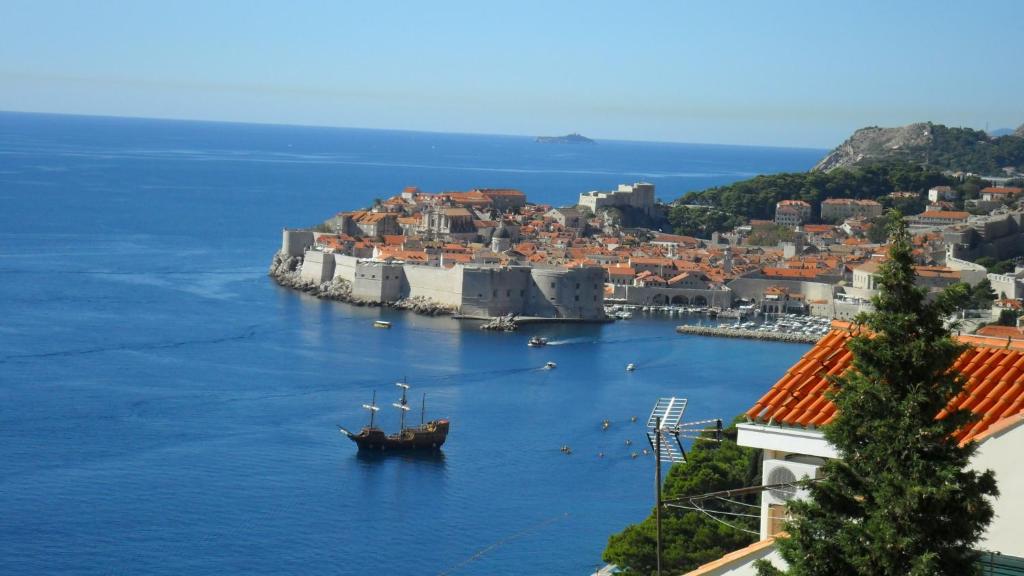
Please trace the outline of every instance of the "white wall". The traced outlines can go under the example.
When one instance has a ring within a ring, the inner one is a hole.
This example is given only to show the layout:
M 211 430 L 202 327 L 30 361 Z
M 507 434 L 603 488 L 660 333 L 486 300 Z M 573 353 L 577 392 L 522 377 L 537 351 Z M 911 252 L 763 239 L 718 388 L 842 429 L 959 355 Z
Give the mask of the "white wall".
M 312 281 L 318 283 L 322 283 L 332 279 L 334 272 L 334 260 L 332 255 L 317 251 L 306 251 L 301 269 L 300 276 L 303 280 Z
M 406 265 L 404 269 L 409 297 L 423 297 L 438 303 L 459 308 L 462 303 L 462 266 L 455 266 L 449 269 L 429 266 Z
M 972 467 L 977 470 L 992 469 L 995 473 L 1000 495 L 994 503 L 995 517 L 987 530 L 985 539 L 977 548 L 994 551 L 1019 557 L 1024 556 L 1024 458 L 1020 458 L 1024 450 L 1024 424 L 1019 423 L 1015 427 L 990 437 L 981 443 L 972 461 Z

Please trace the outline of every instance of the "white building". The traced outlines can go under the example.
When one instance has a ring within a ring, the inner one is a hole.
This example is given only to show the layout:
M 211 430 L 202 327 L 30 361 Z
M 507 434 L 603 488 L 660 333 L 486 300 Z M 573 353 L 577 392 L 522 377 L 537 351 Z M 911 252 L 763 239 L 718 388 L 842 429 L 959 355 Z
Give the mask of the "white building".
M 934 203 L 945 200 L 953 200 L 957 199 L 958 195 L 950 186 L 938 186 L 929 189 L 927 195 L 929 202 Z
M 974 336 L 961 336 L 960 341 L 969 346 L 956 365 L 969 382 L 958 406 L 974 411 L 979 419 L 956 436 L 961 443 L 976 442 L 979 446 L 971 464 L 976 470 L 994 470 L 1000 494 L 993 502 L 995 516 L 978 548 L 998 553 L 994 561 L 1024 566 L 1024 538 L 1020 538 L 1020 526 L 1024 525 L 1024 459 L 1019 457 L 1024 447 L 1024 374 L 1013 366 L 1024 363 L 1024 342 Z M 831 333 L 823 338 L 747 411 L 748 422 L 739 425 L 738 444 L 764 450 L 762 474 L 764 485 L 771 485 L 816 477 L 818 468 L 828 459 L 836 457 L 836 450 L 826 441 L 820 427 L 834 419 L 835 407 L 824 395 L 830 375 L 844 373 L 853 359 L 845 347 L 850 338 L 849 324 L 835 322 Z M 799 490 L 769 490 L 762 493 L 759 541 L 691 571 L 686 576 L 755 575 L 753 562 L 765 558 L 782 568 L 783 562 L 774 549 L 774 539 L 783 527 L 789 499 L 807 496 Z
M 775 223 L 782 226 L 791 227 L 798 226 L 806 222 L 810 221 L 811 213 L 811 207 L 809 203 L 798 200 L 784 200 L 776 203 Z

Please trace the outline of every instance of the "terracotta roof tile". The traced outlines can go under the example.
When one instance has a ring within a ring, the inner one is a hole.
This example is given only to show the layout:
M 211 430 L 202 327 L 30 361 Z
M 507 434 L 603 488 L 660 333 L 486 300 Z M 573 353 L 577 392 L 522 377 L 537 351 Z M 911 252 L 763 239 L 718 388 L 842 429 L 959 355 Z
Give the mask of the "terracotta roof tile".
M 1024 413 L 1024 341 L 961 335 L 958 340 L 971 346 L 954 362 L 953 369 L 968 379 L 964 389 L 937 418 L 946 417 L 950 408 L 971 410 L 980 417 L 977 421 L 955 435 L 960 442 L 970 442 L 1006 418 L 1016 418 Z M 852 364 L 852 354 L 846 345 L 852 336 L 848 323 L 834 322 L 832 331 L 824 337 L 794 365 L 745 414 L 756 422 L 807 427 L 818 427 L 832 421 L 836 412 L 835 405 L 824 395 L 830 386 L 829 377 L 843 374 Z

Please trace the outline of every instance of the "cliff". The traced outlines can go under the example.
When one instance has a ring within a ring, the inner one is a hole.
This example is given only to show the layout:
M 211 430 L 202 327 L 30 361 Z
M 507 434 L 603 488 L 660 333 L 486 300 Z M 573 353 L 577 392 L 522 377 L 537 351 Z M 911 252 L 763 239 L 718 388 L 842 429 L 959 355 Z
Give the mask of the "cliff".
M 940 124 L 926 123 L 917 123 L 895 128 L 870 127 L 860 129 L 812 168 L 812 172 L 828 172 L 840 168 L 850 168 L 868 164 L 900 162 L 920 165 L 941 170 L 994 174 L 1008 166 L 1024 171 L 1024 126 L 1020 127 L 1011 135 L 992 137 L 982 131 L 965 128 L 951 128 Z

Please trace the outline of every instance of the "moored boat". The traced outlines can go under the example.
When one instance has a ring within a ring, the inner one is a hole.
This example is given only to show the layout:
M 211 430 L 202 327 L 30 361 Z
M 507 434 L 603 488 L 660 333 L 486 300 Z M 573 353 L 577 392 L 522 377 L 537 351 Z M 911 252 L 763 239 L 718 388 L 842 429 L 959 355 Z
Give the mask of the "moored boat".
M 408 384 L 400 382 L 395 384 L 403 390 L 401 399 L 392 405 L 400 411 L 400 430 L 394 434 L 388 434 L 374 425 L 375 416 L 380 407 L 375 404 L 375 392 L 371 403 L 362 406 L 370 412 L 370 421 L 359 433 L 353 433 L 339 426 L 339 430 L 355 442 L 360 450 L 380 451 L 437 450 L 444 444 L 449 430 L 449 419 L 425 421 L 425 393 L 421 405 L 421 422 L 419 426 L 405 427 L 405 414 L 410 410 L 407 399 Z
M 376 328 L 384 328 L 386 329 L 391 328 L 391 323 L 387 321 L 380 320 L 376 320 L 372 325 Z
M 529 339 L 528 344 L 529 347 L 540 347 L 544 346 L 548 344 L 548 340 L 546 338 L 538 336 L 534 336 Z

